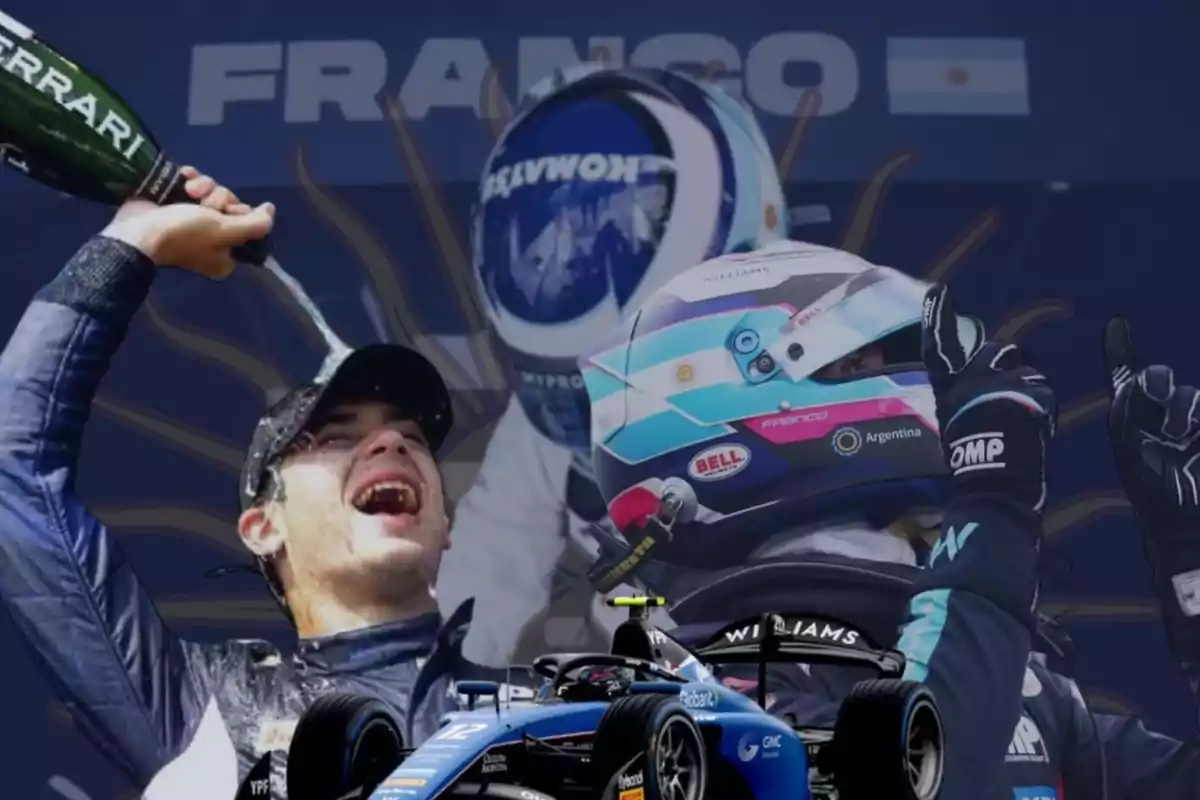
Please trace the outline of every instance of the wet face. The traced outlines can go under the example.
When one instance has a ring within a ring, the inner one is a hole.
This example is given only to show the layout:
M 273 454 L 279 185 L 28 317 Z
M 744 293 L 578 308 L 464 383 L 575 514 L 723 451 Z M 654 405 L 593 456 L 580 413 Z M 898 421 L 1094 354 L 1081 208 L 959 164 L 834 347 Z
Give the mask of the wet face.
M 281 462 L 278 475 L 283 491 L 281 498 L 264 505 L 265 521 L 280 549 L 275 555 L 290 592 L 332 591 L 345 600 L 372 603 L 388 602 L 391 594 L 426 590 L 435 580 L 442 553 L 449 543 L 449 522 L 440 472 L 419 426 L 392 407 L 375 401 L 337 405 L 315 420 Z

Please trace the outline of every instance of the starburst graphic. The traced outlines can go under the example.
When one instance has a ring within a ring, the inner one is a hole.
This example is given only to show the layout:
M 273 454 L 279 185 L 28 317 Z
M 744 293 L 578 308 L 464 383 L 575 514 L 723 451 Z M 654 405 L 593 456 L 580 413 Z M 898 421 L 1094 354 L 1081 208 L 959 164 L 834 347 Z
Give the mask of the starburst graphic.
M 467 241 L 456 227 L 445 200 L 395 92 L 384 91 L 379 99 L 399 157 L 406 169 L 421 212 L 422 227 L 439 255 L 441 274 L 467 332 L 454 343 L 429 333 L 429 320 L 422 319 L 410 279 L 415 266 L 401 259 L 346 201 L 312 174 L 304 145 L 297 145 L 292 161 L 297 182 L 315 217 L 336 235 L 361 272 L 364 308 L 379 339 L 407 344 L 423 353 L 444 375 L 454 396 L 457 431 L 444 456 L 448 493 L 457 500 L 471 484 L 492 429 L 510 391 L 506 370 L 491 346 L 485 317 L 476 298 Z M 233 377 L 265 405 L 288 391 L 289 382 L 265 353 L 256 353 L 242 344 L 225 341 L 211 331 L 188 329 L 170 320 L 153 296 L 145 307 L 145 317 L 163 341 L 197 363 Z M 182 536 L 236 559 L 245 559 L 232 518 L 215 510 L 155 504 L 101 508 L 97 515 L 123 536 Z M 164 446 L 222 471 L 235 481 L 244 448 L 123 399 L 104 396 L 97 400 L 97 410 Z M 219 597 L 207 595 L 157 597 L 158 607 L 166 618 L 193 626 L 285 623 L 274 603 L 267 596 Z M 919 155 L 905 151 L 888 159 L 863 184 L 840 236 L 840 247 L 867 256 L 891 189 Z M 948 281 L 999 230 L 1003 222 L 999 210 L 987 209 L 939 247 L 931 243 L 929 259 L 915 274 L 930 281 Z M 1045 515 L 1048 536 L 1059 539 L 1107 515 L 1129 512 L 1120 494 L 1091 492 L 1070 499 Z M 1010 311 L 994 328 L 998 336 L 1017 341 L 1037 327 L 1069 320 L 1074 310 L 1067 299 L 1051 298 L 1032 301 Z M 799 163 L 822 101 L 818 90 L 808 90 L 797 105 L 794 127 L 778 156 L 777 167 L 785 184 Z M 1150 618 L 1147 604 L 1091 599 L 1060 604 L 1057 612 L 1078 622 Z M 498 137 L 514 111 L 494 69 L 480 88 L 482 114 L 493 136 Z M 1065 404 L 1060 415 L 1060 436 L 1087 427 L 1106 411 L 1105 394 L 1099 391 Z M 255 270 L 286 318 L 295 322 L 296 336 L 322 346 L 309 317 L 271 275 Z M 563 619 L 562 607 L 584 615 L 591 589 L 581 579 L 577 589 L 558 599 L 560 609 L 547 609 L 539 622 Z M 594 60 L 608 60 L 605 52 L 593 52 Z M 707 71 L 718 74 L 723 65 L 712 64 Z

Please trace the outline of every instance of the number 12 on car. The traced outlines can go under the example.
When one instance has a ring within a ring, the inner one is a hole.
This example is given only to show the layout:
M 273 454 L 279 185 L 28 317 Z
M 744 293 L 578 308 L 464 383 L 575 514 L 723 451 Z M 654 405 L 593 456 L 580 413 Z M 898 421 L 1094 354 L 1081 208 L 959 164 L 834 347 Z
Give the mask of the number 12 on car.
M 462 741 L 467 739 L 476 734 L 485 730 L 490 726 L 485 723 L 455 723 L 447 726 L 437 733 L 433 738 L 434 740 L 445 741 Z

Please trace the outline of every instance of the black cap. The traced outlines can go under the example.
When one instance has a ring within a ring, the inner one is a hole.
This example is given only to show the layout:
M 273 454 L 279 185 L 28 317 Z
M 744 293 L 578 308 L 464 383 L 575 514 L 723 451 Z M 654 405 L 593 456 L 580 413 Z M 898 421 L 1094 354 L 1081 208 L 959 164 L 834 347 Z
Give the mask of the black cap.
M 305 429 L 319 409 L 344 398 L 359 400 L 375 398 L 404 410 L 420 426 L 434 453 L 442 446 L 452 426 L 453 420 L 450 395 L 442 376 L 423 355 L 403 345 L 375 344 L 352 351 L 325 383 L 310 383 L 291 391 L 266 412 L 255 428 L 241 474 L 239 496 L 243 511 L 253 505 L 264 488 L 269 467 Z

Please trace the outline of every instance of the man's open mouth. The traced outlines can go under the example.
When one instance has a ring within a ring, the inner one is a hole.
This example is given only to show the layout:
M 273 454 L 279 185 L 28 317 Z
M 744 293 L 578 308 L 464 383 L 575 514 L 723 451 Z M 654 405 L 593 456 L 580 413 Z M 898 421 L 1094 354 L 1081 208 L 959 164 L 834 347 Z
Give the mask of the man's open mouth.
M 361 513 L 371 515 L 399 515 L 403 514 L 416 515 L 420 510 L 420 496 L 415 486 L 406 481 L 395 479 L 388 479 L 366 485 L 357 491 L 351 501 L 354 508 Z

